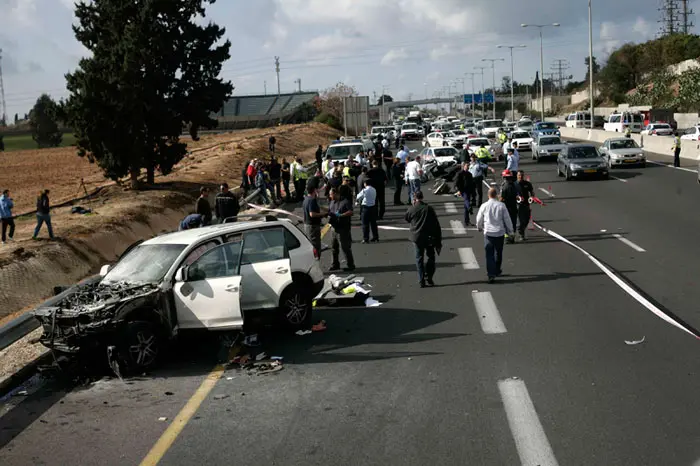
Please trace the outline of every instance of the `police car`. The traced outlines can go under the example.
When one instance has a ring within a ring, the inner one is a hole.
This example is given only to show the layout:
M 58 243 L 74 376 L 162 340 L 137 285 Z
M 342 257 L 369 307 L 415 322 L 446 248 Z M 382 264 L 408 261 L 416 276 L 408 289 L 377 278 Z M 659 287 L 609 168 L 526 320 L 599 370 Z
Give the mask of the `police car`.
M 374 146 L 370 139 L 362 138 L 348 138 L 342 137 L 338 140 L 334 140 L 328 148 L 326 152 L 326 156 L 330 156 L 332 161 L 342 161 L 347 160 L 350 155 L 353 158 L 362 151 L 367 152 L 374 149 Z

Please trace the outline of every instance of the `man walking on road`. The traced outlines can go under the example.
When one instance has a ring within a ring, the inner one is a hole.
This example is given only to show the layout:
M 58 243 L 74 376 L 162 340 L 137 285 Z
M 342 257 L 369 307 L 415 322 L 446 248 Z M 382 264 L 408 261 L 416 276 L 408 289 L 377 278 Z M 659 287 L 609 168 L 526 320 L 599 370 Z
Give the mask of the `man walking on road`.
M 680 167 L 681 140 L 679 136 L 677 130 L 674 135 L 674 142 L 673 149 L 674 159 L 673 166 L 676 167 Z
M 380 166 L 379 162 L 376 160 L 372 162 L 372 168 L 367 173 L 367 178 L 372 181 L 372 187 L 374 187 L 377 195 L 378 219 L 383 220 L 385 209 L 385 191 L 388 180 L 386 173 Z
M 392 177 L 394 181 L 394 200 L 393 205 L 396 206 L 403 205 L 401 198 L 401 194 L 404 184 L 404 165 L 400 162 L 400 158 L 396 157 L 393 164 L 392 169 Z
M 276 143 L 276 139 L 274 135 L 271 135 L 269 138 L 269 149 L 273 154 L 275 153 Z
M 332 272 L 340 269 L 340 262 L 339 260 L 340 250 L 341 248 L 346 260 L 347 266 L 343 271 L 350 272 L 356 268 L 352 251 L 351 220 L 353 213 L 353 208 L 350 200 L 341 198 L 337 188 L 332 188 L 329 193 L 331 200 L 329 208 L 329 223 L 333 229 L 332 240 L 332 247 L 333 261 L 330 270 Z
M 469 170 L 473 178 L 475 189 L 472 195 L 470 205 L 475 205 L 478 207 L 482 205 L 483 201 L 483 184 L 485 176 L 488 171 L 494 172 L 494 170 L 481 160 L 474 154 L 470 155 L 471 161 L 469 165 Z
M 377 221 L 377 207 L 376 202 L 377 196 L 376 191 L 372 184 L 371 180 L 365 178 L 364 183 L 364 188 L 357 195 L 356 201 L 361 204 L 361 219 L 363 238 L 362 243 L 365 244 L 370 241 L 370 228 L 372 233 L 372 242 L 378 242 L 379 240 Z
M 477 228 L 484 233 L 486 262 L 488 279 L 489 283 L 493 283 L 496 277 L 502 275 L 502 259 L 505 234 L 513 235 L 513 226 L 506 206 L 501 202 L 496 199 L 498 194 L 496 188 L 490 188 L 488 192 L 488 201 L 480 207 L 477 216 Z
M 512 225 L 514 229 L 517 222 L 518 206 L 517 198 L 519 194 L 518 187 L 515 182 L 515 178 L 514 173 L 506 169 L 502 173 L 502 175 L 504 182 L 501 192 L 501 200 L 507 209 Z M 506 235 L 508 243 L 512 243 L 516 240 L 513 235 Z
M 526 180 L 524 177 L 524 170 L 519 170 L 517 177 L 517 185 L 519 193 L 518 202 L 518 223 L 517 227 L 521 240 L 525 242 L 526 238 L 525 233 L 531 217 L 530 199 L 534 197 L 534 188 L 530 181 Z M 516 225 L 513 225 L 515 230 Z
M 416 156 L 415 160 L 411 161 L 406 165 L 405 176 L 406 184 L 408 185 L 409 197 L 409 203 L 413 203 L 413 195 L 421 189 L 421 178 L 423 174 L 423 170 L 421 164 L 420 165 L 421 160 L 420 156 Z
M 322 212 L 317 199 L 317 191 L 314 185 L 308 188 L 308 193 L 303 202 L 303 209 L 305 233 L 318 253 L 318 258 L 320 259 L 322 249 L 321 238 L 321 228 L 322 218 L 328 214 Z
M 419 282 L 420 287 L 423 288 L 427 285 L 432 287 L 435 284 L 433 279 L 436 267 L 436 263 L 435 254 L 440 254 L 442 247 L 442 235 L 441 228 L 438 217 L 434 209 L 423 201 L 423 192 L 417 191 L 414 195 L 413 205 L 408 210 L 405 216 L 405 220 L 410 224 L 410 239 L 414 244 Z M 424 263 L 424 259 L 427 254 L 427 263 Z
M 462 169 L 457 176 L 455 185 L 464 202 L 464 220 L 465 226 L 469 226 L 471 224 L 470 219 L 471 208 L 470 199 L 475 188 L 474 185 L 473 175 L 468 170 L 469 166 L 467 162 L 462 164 Z

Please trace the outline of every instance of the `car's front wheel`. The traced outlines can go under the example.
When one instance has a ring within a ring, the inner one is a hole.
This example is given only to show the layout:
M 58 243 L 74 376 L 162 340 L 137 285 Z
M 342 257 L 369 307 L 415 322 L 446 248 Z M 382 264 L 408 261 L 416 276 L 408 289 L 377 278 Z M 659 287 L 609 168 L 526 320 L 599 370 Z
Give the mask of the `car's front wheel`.
M 148 321 L 132 321 L 126 323 L 122 333 L 119 348 L 121 359 L 129 372 L 141 372 L 149 370 L 155 366 L 162 349 L 163 339 L 157 325 Z
M 281 316 L 284 324 L 289 327 L 295 329 L 305 329 L 310 325 L 312 318 L 312 297 L 309 292 L 305 291 L 304 287 L 297 284 L 293 284 L 286 289 L 281 298 Z

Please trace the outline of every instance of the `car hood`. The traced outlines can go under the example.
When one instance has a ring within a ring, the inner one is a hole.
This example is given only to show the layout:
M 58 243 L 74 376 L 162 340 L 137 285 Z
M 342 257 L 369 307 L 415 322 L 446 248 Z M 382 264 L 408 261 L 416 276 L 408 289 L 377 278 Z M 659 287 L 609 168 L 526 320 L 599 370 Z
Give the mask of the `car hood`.
M 572 164 L 583 165 L 581 166 L 596 165 L 606 163 L 605 159 L 601 157 L 597 157 L 595 158 L 586 158 L 570 159 L 569 158 L 568 163 Z
M 643 154 L 643 149 L 639 148 L 630 148 L 626 149 L 621 149 L 609 150 L 608 153 L 612 156 L 628 156 L 640 154 Z

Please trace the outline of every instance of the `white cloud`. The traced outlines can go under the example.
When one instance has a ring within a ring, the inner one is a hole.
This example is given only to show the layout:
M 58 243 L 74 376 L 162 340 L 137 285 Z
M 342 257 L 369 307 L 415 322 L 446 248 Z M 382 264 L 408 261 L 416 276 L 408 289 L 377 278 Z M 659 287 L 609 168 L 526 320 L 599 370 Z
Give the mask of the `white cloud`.
M 309 40 L 302 45 L 300 51 L 303 53 L 310 53 L 321 54 L 331 56 L 340 56 L 348 54 L 348 49 L 356 42 L 356 38 L 346 36 L 343 32 L 337 30 L 331 34 L 327 34 L 315 37 Z
M 8 0 L 7 5 L 2 5 L 3 12 L 1 24 L 7 23 L 9 25 L 27 27 L 31 27 L 35 25 L 36 4 L 36 0 Z
M 381 65 L 389 66 L 401 61 L 406 60 L 409 56 L 404 47 L 399 49 L 393 49 L 386 53 L 381 60 Z
M 641 36 L 637 39 L 644 40 L 653 37 L 653 26 L 647 21 L 643 17 L 638 17 L 633 27 L 633 31 L 637 32 Z
M 609 54 L 623 44 L 623 41 L 619 39 L 621 29 L 620 25 L 613 22 L 606 21 L 601 23 L 600 30 L 600 47 L 605 54 Z

